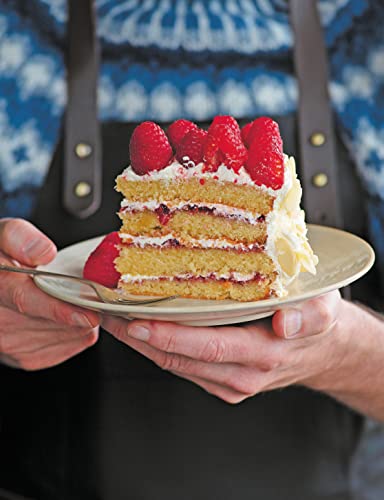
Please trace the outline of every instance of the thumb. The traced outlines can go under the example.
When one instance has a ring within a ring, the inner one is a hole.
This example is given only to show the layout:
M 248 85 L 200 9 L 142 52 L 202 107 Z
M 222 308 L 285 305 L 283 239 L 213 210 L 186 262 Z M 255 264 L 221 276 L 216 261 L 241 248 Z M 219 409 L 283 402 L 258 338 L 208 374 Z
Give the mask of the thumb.
M 272 325 L 274 333 L 279 337 L 288 338 L 306 337 L 323 333 L 328 332 L 336 322 L 341 304 L 341 297 L 339 291 L 335 290 L 291 307 L 277 311 L 272 318 Z
M 54 258 L 57 252 L 56 247 L 52 241 L 33 225 L 29 222 L 22 219 L 8 219 L 0 219 L 0 250 L 5 253 L 13 259 L 24 265 L 35 266 L 42 264 L 46 264 Z

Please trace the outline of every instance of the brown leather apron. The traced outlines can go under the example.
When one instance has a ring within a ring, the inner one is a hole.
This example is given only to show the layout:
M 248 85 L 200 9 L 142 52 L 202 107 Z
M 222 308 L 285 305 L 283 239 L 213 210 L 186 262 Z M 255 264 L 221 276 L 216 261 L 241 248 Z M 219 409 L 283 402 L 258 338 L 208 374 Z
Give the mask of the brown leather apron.
M 232 407 L 191 384 L 162 370 L 103 331 L 98 345 L 60 366 L 36 373 L 27 373 L 0 367 L 6 402 L 1 429 L 0 486 L 36 500 L 191 500 L 202 499 L 241 500 L 346 500 L 350 498 L 349 464 L 360 435 L 362 418 L 325 395 L 298 386 L 257 396 Z M 115 214 L 119 204 L 119 196 L 113 191 L 114 179 L 127 163 L 129 138 L 135 124 L 109 124 L 88 130 L 83 119 L 94 116 L 94 102 L 88 102 L 88 114 L 74 98 L 81 110 L 68 110 L 66 122 L 73 130 L 57 148 L 34 218 L 35 223 L 61 247 L 118 228 L 119 222 Z M 319 124 L 313 123 L 305 130 L 294 116 L 279 118 L 286 151 L 297 156 L 303 177 L 319 201 L 309 213 L 313 221 L 317 216 L 337 225 L 344 218 L 345 229 L 364 235 L 364 215 L 361 209 L 361 195 L 351 162 L 332 130 L 330 107 Z M 319 173 L 325 173 L 332 185 L 326 184 L 324 192 L 333 197 L 338 175 L 350 197 L 340 196 L 342 211 L 337 210 L 335 198 L 321 198 L 312 177 Z M 331 157 L 313 145 L 298 148 L 315 133 L 325 132 L 326 144 L 337 157 L 330 166 L 324 159 Z M 78 144 L 91 146 L 92 154 L 78 155 L 75 168 L 67 174 Z M 75 186 L 84 180 L 92 189 L 76 200 L 73 196 Z M 315 171 L 305 174 L 312 150 L 316 151 Z M 306 17 L 317 27 L 313 9 Z M 92 38 L 92 29 L 84 17 L 85 30 Z M 102 163 L 98 137 L 100 133 L 103 145 Z M 85 112 L 78 125 L 74 117 Z M 73 95 L 77 95 L 76 83 L 72 82 Z M 309 117 L 301 110 L 301 121 Z M 84 130 L 91 131 L 89 136 L 83 137 Z M 102 183 L 98 164 L 102 164 Z M 298 15 L 297 6 L 292 16 Z M 91 64 L 89 74 L 95 71 Z

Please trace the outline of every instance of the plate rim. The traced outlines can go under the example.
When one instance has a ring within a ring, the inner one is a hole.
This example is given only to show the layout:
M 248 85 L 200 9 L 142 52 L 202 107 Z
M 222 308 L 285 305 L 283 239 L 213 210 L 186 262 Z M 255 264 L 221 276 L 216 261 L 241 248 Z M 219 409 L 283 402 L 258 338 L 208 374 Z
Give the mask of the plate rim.
M 359 236 L 344 230 L 328 226 L 313 224 L 306 224 L 309 230 L 313 229 L 317 231 L 331 231 L 339 233 L 356 240 L 366 248 L 368 260 L 362 268 L 351 276 L 334 284 L 322 287 L 317 294 L 310 290 L 295 296 L 278 297 L 249 302 L 245 302 L 222 300 L 206 300 L 206 304 L 201 299 L 202 304 L 188 305 L 188 304 L 169 306 L 163 304 L 159 307 L 140 305 L 117 305 L 104 303 L 96 300 L 96 295 L 94 301 L 77 297 L 74 300 L 70 295 L 64 299 L 62 294 L 51 288 L 47 283 L 48 279 L 43 277 L 37 276 L 33 278 L 38 287 L 48 294 L 54 297 L 67 302 L 90 309 L 114 312 L 122 314 L 136 313 L 140 314 L 151 313 L 151 312 L 161 316 L 168 315 L 176 317 L 180 315 L 191 314 L 196 314 L 220 312 L 229 307 L 234 311 L 245 311 L 258 309 L 261 311 L 267 309 L 271 310 L 284 307 L 295 303 L 300 302 L 322 295 L 333 290 L 342 288 L 359 279 L 371 269 L 375 261 L 375 253 L 371 245 Z M 104 235 L 100 235 L 89 239 L 78 242 L 63 248 L 59 252 L 69 251 L 74 247 L 88 243 L 95 242 L 96 247 L 97 241 L 102 239 Z M 38 266 L 38 269 L 44 270 L 55 262 L 56 257 L 52 262 L 47 265 Z M 180 298 L 183 300 L 199 300 L 195 299 Z

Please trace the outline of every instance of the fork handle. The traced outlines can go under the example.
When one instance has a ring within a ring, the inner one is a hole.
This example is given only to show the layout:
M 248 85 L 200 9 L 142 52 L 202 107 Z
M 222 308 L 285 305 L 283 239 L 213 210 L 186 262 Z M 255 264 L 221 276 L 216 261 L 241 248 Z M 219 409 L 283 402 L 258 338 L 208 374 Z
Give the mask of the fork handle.
M 23 274 L 27 274 L 33 276 L 42 276 L 60 278 L 64 279 L 68 279 L 86 284 L 92 286 L 91 281 L 75 276 L 45 271 L 36 269 L 32 269 L 19 267 L 15 267 L 4 264 L 0 264 L 0 271 L 6 271 L 19 273 Z
M 102 285 L 93 282 L 93 281 L 82 278 L 76 276 L 57 273 L 35 269 L 24 268 L 20 267 L 15 267 L 0 263 L 0 271 L 6 271 L 26 274 L 32 276 L 43 276 L 55 278 L 67 279 L 90 286 L 102 301 L 110 303 L 118 303 L 127 305 L 142 304 L 150 304 L 172 300 L 178 296 L 164 297 L 152 299 L 138 300 L 124 299 L 124 295 L 114 301 L 106 300 L 105 295 L 100 293 L 100 288 L 106 291 L 109 290 Z

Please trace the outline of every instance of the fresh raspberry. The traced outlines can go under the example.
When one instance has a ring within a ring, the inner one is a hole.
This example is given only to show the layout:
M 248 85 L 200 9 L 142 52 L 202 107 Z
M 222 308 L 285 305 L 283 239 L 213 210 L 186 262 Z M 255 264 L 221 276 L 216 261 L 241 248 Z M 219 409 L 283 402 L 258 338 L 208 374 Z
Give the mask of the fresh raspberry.
M 133 169 L 137 174 L 142 175 L 155 170 L 160 170 L 166 167 L 170 162 L 173 156 L 173 151 L 166 135 L 159 125 L 153 122 L 147 121 L 135 128 L 130 141 L 130 151 L 131 165 Z
M 260 117 L 253 121 L 249 131 L 246 137 L 245 144 L 250 148 L 255 139 L 256 140 L 260 141 L 260 137 L 268 137 L 271 142 L 272 140 L 281 152 L 283 151 L 283 146 L 278 124 L 269 117 Z
M 206 171 L 216 171 L 221 163 L 238 172 L 241 166 L 245 164 L 247 157 L 247 151 L 241 139 L 240 133 L 236 131 L 230 123 L 213 123 L 209 129 L 204 149 L 204 160 L 206 164 Z
M 241 137 L 245 145 L 248 146 L 248 143 L 247 138 L 250 130 L 253 124 L 253 122 L 250 122 L 242 127 L 241 130 Z
M 116 287 L 120 278 L 120 275 L 115 268 L 114 261 L 119 256 L 119 251 L 118 246 L 121 242 L 118 232 L 112 232 L 104 238 L 100 244 L 96 248 L 89 256 L 85 264 L 83 271 L 83 277 L 101 284 L 108 287 L 112 288 Z
M 171 144 L 175 151 L 180 144 L 182 140 L 187 133 L 192 130 L 197 130 L 198 128 L 196 124 L 188 120 L 184 119 L 179 119 L 174 122 L 168 127 L 167 132 L 168 137 Z
M 240 135 L 241 133 L 240 128 L 236 120 L 236 119 L 231 116 L 227 115 L 219 115 L 214 118 L 210 127 L 211 131 L 216 125 L 225 125 L 232 129 L 234 133 Z
M 249 150 L 248 160 L 246 164 L 246 169 L 256 185 L 270 187 L 275 190 L 280 189 L 284 182 L 284 161 L 283 154 L 272 141 L 267 142 L 263 140 L 261 143 L 256 140 L 254 140 Z
M 203 160 L 205 164 L 204 169 L 206 171 L 216 172 L 223 160 L 223 156 L 220 150 L 220 137 L 211 130 L 209 130 L 206 137 L 205 144 L 203 150 Z
M 283 146 L 278 124 L 268 117 L 261 117 L 253 121 L 245 138 L 245 142 L 249 148 L 246 167 L 251 177 L 257 185 L 263 185 L 275 189 L 280 189 L 284 181 L 284 167 Z
M 176 149 L 176 159 L 185 166 L 187 167 L 199 164 L 203 161 L 203 150 L 205 142 L 207 136 L 207 132 L 201 129 L 197 128 L 189 131 L 183 138 L 179 144 Z
M 236 172 L 238 172 L 241 166 L 244 165 L 247 159 L 247 152 L 246 148 L 242 142 L 240 134 L 235 133 L 232 128 L 224 127 L 220 132 L 221 137 L 220 148 L 224 156 L 224 162 L 227 166 L 231 168 Z

